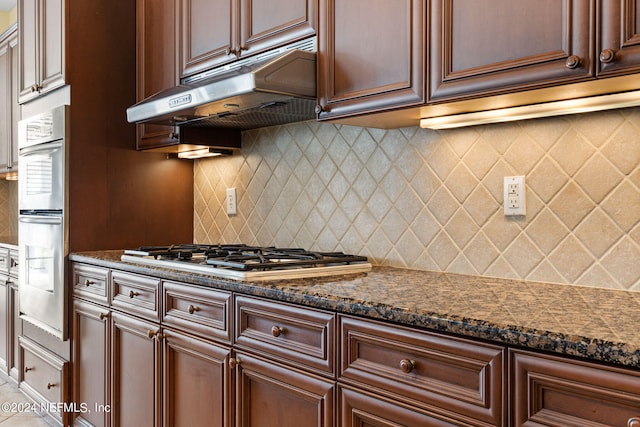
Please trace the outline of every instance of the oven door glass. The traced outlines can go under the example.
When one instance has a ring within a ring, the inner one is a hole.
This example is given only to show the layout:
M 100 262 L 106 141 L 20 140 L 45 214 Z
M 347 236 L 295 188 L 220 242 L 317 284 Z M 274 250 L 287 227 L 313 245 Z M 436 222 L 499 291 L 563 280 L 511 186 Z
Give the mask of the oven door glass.
M 24 319 L 38 326 L 63 339 L 66 335 L 65 295 L 64 278 L 64 255 L 65 251 L 63 219 L 62 215 L 20 215 L 19 220 L 20 249 L 19 274 L 20 308 L 21 314 Z
M 62 140 L 21 149 L 19 153 L 19 161 L 18 165 L 20 178 L 18 182 L 19 198 L 19 207 L 20 211 L 49 210 L 64 210 L 64 145 Z

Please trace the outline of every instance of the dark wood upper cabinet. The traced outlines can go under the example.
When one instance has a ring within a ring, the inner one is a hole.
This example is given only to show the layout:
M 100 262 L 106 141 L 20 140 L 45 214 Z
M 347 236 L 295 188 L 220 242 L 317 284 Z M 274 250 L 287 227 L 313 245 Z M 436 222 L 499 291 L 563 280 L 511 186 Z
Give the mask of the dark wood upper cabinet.
M 142 100 L 158 92 L 173 87 L 179 82 L 177 60 L 177 26 L 176 22 L 177 0 L 137 0 L 137 33 L 136 37 L 137 49 L 137 101 Z M 176 143 L 172 138 L 173 128 L 165 126 L 150 124 L 138 124 L 137 129 L 137 149 L 144 149 Z
M 318 110 L 320 120 L 381 111 L 387 109 L 419 105 L 425 103 L 426 9 L 426 2 L 417 0 L 329 0 L 321 3 L 321 28 L 319 40 L 318 71 Z
M 535 89 L 591 80 L 595 78 L 627 74 L 640 71 L 640 0 L 603 1 L 587 0 L 542 0 L 534 2 L 515 2 L 508 0 L 492 0 L 481 2 L 470 0 L 440 0 L 431 2 L 430 29 L 430 65 L 429 70 L 430 102 L 449 101 Z
M 542 0 L 534 2 L 514 2 L 510 0 L 490 0 L 479 2 L 472 0 L 440 0 L 430 2 L 430 65 L 429 69 L 430 101 L 442 101 L 531 89 L 587 79 L 594 76 L 592 39 L 594 32 L 593 24 L 594 2 L 589 0 Z
M 26 102 L 42 94 L 50 92 L 66 83 L 66 43 L 65 30 L 67 9 L 63 0 L 19 0 L 18 10 L 20 54 L 19 99 L 20 103 Z
M 180 49 L 179 53 L 180 63 L 180 76 L 185 77 L 231 61 L 314 35 L 317 27 L 317 0 L 179 0 Z
M 602 0 L 598 3 L 599 7 L 598 14 L 601 18 L 599 24 L 599 32 L 600 36 L 597 40 L 597 46 L 596 53 L 598 53 L 597 70 L 598 75 L 605 76 L 640 72 L 640 0 L 628 0 L 612 1 Z

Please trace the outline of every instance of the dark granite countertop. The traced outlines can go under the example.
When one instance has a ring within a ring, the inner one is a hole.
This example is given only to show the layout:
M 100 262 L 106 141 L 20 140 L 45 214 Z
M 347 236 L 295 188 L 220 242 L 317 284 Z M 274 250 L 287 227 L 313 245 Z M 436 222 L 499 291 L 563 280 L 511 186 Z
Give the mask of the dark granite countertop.
M 636 292 L 483 277 L 375 266 L 370 273 L 344 276 L 256 282 L 242 282 L 160 268 L 140 266 L 119 261 L 122 251 L 102 251 L 70 254 L 70 260 L 183 282 L 226 290 L 376 319 L 432 330 L 440 331 L 538 350 L 542 350 L 640 369 L 640 293 Z

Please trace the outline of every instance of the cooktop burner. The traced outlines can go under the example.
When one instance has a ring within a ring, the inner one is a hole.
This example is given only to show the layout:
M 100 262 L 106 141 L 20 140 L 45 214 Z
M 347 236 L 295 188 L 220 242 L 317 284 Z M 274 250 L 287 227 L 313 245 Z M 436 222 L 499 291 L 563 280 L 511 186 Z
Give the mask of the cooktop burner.
M 145 246 L 126 251 L 122 257 L 123 261 L 170 268 L 179 270 L 210 274 L 216 276 L 243 280 L 309 277 L 370 271 L 371 267 L 366 257 L 335 252 L 316 252 L 298 248 L 285 248 L 250 246 L 242 244 L 220 244 L 216 245 L 183 244 L 167 246 Z

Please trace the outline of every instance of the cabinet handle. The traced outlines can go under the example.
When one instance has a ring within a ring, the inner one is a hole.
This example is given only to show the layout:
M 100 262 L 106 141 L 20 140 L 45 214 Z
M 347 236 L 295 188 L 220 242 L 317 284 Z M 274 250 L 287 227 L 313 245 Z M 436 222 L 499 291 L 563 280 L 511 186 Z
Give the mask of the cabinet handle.
M 34 368 L 26 367 L 25 368 L 24 370 L 26 374 L 28 372 L 34 370 Z
M 86 279 L 84 283 L 87 287 L 92 285 L 96 283 L 95 282 L 91 280 L 87 279 Z
M 130 298 L 134 298 L 136 296 L 141 295 L 138 292 L 130 291 L 129 296 Z
M 575 55 L 570 55 L 566 60 L 566 64 L 565 62 L 566 67 L 570 69 L 574 69 L 578 68 L 581 62 L 581 60 L 579 56 Z
M 400 367 L 403 372 L 408 373 L 412 372 L 415 368 L 417 363 L 413 360 L 408 359 L 404 359 L 400 361 Z
M 230 358 L 229 361 L 229 365 L 232 369 L 239 365 L 240 365 L 241 362 L 239 358 Z
M 605 49 L 600 53 L 599 58 L 600 62 L 605 63 L 610 63 L 614 61 L 615 59 L 615 51 L 612 49 Z
M 107 313 L 100 313 L 99 316 L 100 320 L 103 320 L 107 318 L 109 314 Z
M 165 337 L 164 336 L 160 331 L 155 331 L 149 330 L 148 329 L 147 334 L 150 339 L 154 339 L 155 338 L 159 341 L 163 341 L 161 340 Z
M 633 417 L 628 420 L 627 427 L 640 427 L 640 416 L 638 417 Z
M 192 314 L 195 312 L 196 312 L 200 311 L 200 308 L 198 306 L 190 305 L 189 304 L 188 311 L 191 315 Z
M 272 330 L 271 329 L 272 334 L 274 337 L 278 337 L 283 334 L 285 333 L 285 328 L 273 325 Z
M 50 383 L 47 384 L 47 389 L 50 389 L 56 387 L 56 384 Z

